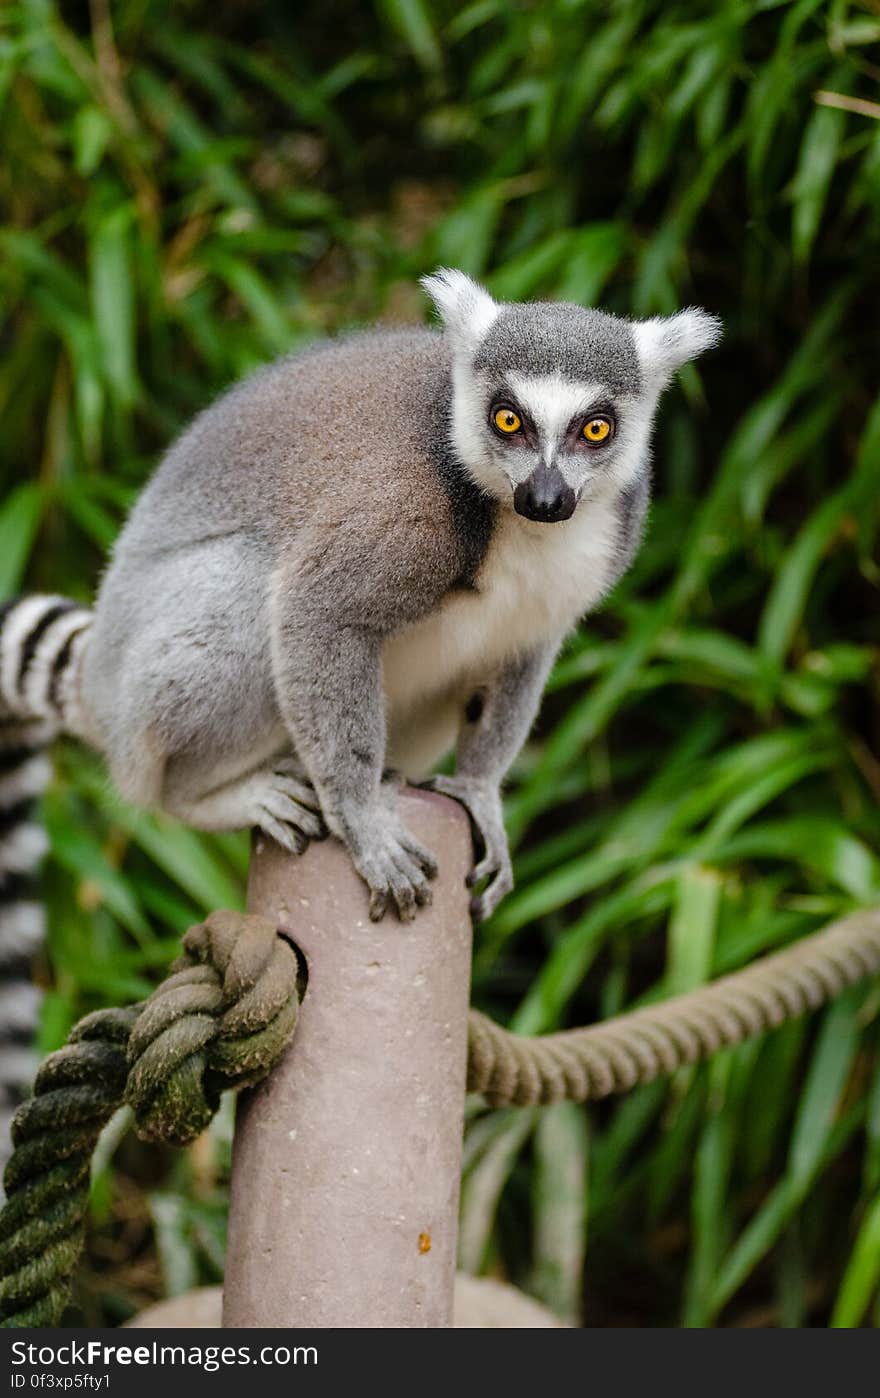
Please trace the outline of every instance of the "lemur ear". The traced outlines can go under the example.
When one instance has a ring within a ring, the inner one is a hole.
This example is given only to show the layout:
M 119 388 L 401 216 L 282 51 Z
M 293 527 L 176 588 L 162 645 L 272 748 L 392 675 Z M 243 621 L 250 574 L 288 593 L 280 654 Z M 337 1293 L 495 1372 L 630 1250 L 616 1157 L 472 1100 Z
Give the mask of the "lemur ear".
M 430 297 L 446 329 L 457 343 L 464 347 L 476 346 L 498 314 L 499 307 L 486 290 L 464 273 L 456 269 L 440 268 L 434 274 L 421 278 L 421 284 Z
M 632 326 L 642 370 L 648 381 L 665 385 L 682 366 L 719 342 L 722 334 L 722 324 L 718 318 L 699 308 L 689 308 L 671 316 L 636 322 Z

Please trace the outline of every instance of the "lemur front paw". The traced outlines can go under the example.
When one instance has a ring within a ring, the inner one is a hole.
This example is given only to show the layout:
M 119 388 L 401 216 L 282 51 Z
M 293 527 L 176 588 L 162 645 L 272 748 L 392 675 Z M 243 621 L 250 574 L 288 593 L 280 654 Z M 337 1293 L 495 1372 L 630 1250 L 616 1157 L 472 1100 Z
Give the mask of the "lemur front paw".
M 475 894 L 471 901 L 471 911 L 476 920 L 484 921 L 490 916 L 513 887 L 513 874 L 504 823 L 500 792 L 497 786 L 462 776 L 436 776 L 423 784 L 426 788 L 451 797 L 462 805 L 470 817 L 477 861 L 468 876 L 468 886 L 473 888 L 487 880 L 481 892 Z
M 297 855 L 303 853 L 310 841 L 326 838 L 328 832 L 314 788 L 297 774 L 298 768 L 292 761 L 280 760 L 272 771 L 261 774 L 256 793 L 256 809 L 251 822 L 289 852 Z
M 437 875 L 437 863 L 431 852 L 406 830 L 392 806 L 389 792 L 384 791 L 382 801 L 375 807 L 360 813 L 356 822 L 347 820 L 341 833 L 358 873 L 367 885 L 370 893 L 369 916 L 372 921 L 380 921 L 392 902 L 401 921 L 413 921 L 418 908 L 429 905 L 433 899 L 429 881 Z

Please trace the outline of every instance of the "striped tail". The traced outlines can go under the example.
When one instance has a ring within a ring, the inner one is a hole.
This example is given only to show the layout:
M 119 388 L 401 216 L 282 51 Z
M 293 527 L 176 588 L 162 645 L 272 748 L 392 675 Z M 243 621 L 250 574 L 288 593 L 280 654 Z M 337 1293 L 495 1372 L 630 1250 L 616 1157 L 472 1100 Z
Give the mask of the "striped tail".
M 0 1167 L 9 1154 L 9 1121 L 16 1106 L 28 1090 L 37 1064 L 33 1045 L 42 996 L 31 980 L 31 961 L 42 945 L 45 929 L 44 910 L 37 896 L 36 874 L 47 847 L 46 835 L 34 819 L 34 805 L 50 781 L 51 769 L 44 750 L 62 729 L 78 730 L 78 668 L 91 620 L 91 612 L 59 596 L 35 596 L 13 601 L 0 610 Z

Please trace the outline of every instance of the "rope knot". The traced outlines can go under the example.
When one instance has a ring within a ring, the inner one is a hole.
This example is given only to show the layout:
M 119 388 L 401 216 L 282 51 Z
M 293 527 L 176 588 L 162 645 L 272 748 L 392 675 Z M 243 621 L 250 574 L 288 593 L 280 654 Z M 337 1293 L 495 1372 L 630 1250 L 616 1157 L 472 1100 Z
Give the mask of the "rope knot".
M 0 1215 L 0 1323 L 4 1326 L 57 1326 L 69 1295 L 71 1278 L 82 1248 L 83 1225 L 88 1203 L 90 1161 L 100 1131 L 124 1100 L 133 1108 L 138 1133 L 146 1139 L 186 1145 L 208 1125 L 224 1089 L 247 1086 L 264 1077 L 285 1048 L 295 1026 L 298 1009 L 296 953 L 265 918 L 218 911 L 184 936 L 184 954 L 167 980 L 143 1004 L 89 1014 L 74 1027 L 65 1046 L 47 1058 L 37 1074 L 33 1097 L 19 1107 L 12 1122 L 13 1153 L 4 1174 L 8 1199 Z
M 183 954 L 171 974 L 144 1004 L 132 1030 L 127 1051 L 129 1070 L 124 1098 L 134 1111 L 139 1136 L 182 1146 L 196 1137 L 214 1117 L 222 1090 L 248 1086 L 260 1080 L 278 1058 L 295 1027 L 298 1009 L 296 953 L 265 918 L 220 911 L 186 932 Z

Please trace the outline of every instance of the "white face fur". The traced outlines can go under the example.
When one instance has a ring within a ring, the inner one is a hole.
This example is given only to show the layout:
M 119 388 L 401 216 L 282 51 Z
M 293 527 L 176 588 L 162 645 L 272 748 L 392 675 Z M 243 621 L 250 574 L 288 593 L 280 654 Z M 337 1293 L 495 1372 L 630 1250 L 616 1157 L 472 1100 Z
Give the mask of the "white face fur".
M 720 322 L 702 310 L 690 309 L 660 320 L 627 321 L 596 311 L 562 303 L 500 304 L 462 272 L 445 269 L 422 280 L 444 323 L 453 353 L 452 447 L 478 484 L 503 504 L 542 526 L 569 518 L 581 501 L 611 498 L 630 485 L 646 469 L 651 429 L 658 398 L 677 369 L 719 340 Z

